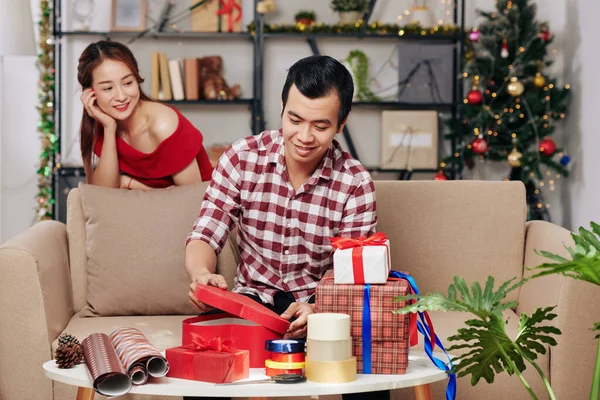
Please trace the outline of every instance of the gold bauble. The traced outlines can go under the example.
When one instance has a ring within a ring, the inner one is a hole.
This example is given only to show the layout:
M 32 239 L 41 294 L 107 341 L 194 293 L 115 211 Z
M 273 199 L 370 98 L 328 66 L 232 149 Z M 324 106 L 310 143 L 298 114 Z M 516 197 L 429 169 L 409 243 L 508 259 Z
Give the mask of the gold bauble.
M 515 78 L 513 77 L 507 87 L 507 90 L 510 95 L 514 97 L 520 96 L 523 93 L 524 89 L 524 85 L 519 81 Z
M 539 72 L 537 72 L 533 80 L 534 85 L 539 88 L 541 88 L 545 86 L 546 82 L 546 80 L 544 76 Z
M 508 164 L 512 167 L 520 167 L 522 164 L 521 160 L 523 156 L 523 154 L 519 152 L 515 147 L 508 156 L 507 158 Z

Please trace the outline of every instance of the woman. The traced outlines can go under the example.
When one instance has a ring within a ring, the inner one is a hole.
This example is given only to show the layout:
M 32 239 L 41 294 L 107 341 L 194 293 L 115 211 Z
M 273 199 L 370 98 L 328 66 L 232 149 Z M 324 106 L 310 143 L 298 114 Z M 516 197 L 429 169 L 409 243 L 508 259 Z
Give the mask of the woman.
M 81 153 L 88 183 L 108 187 L 146 190 L 177 185 L 193 184 L 209 180 L 213 169 L 202 143 L 202 134 L 176 109 L 152 100 L 142 90 L 140 86 L 143 81 L 139 74 L 137 61 L 128 47 L 118 42 L 100 41 L 88 46 L 79 57 L 78 80 L 83 90 L 81 97 L 84 108 L 80 130 Z M 99 158 L 94 169 L 92 161 L 93 152 Z

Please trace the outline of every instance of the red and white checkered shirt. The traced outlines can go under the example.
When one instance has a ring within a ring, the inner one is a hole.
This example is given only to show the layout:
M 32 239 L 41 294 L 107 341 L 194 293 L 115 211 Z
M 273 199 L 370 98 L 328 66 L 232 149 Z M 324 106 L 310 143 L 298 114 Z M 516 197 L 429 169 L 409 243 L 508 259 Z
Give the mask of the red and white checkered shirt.
M 238 243 L 241 259 L 233 290 L 239 293 L 245 293 L 259 296 L 263 302 L 273 304 L 273 296 L 278 291 L 292 292 L 297 301 L 305 302 L 312 296 L 319 280 L 333 266 L 329 238 L 334 236 L 351 237 L 368 236 L 374 233 L 377 220 L 374 183 L 367 170 L 334 140 L 316 170 L 304 185 L 295 192 L 286 172 L 282 131 L 265 131 L 259 135 L 240 140 L 230 146 L 220 159 L 204 197 L 200 213 L 187 240 L 204 240 L 219 254 L 225 244 L 231 228 L 238 227 Z

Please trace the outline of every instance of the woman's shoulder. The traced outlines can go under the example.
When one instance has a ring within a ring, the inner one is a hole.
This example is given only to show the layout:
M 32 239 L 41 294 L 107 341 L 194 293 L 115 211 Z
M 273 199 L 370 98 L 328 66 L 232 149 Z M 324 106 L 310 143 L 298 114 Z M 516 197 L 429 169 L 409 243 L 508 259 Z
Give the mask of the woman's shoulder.
M 146 102 L 147 114 L 150 116 L 148 125 L 151 135 L 156 137 L 161 142 L 168 138 L 176 132 L 180 125 L 180 114 L 172 107 L 156 102 Z

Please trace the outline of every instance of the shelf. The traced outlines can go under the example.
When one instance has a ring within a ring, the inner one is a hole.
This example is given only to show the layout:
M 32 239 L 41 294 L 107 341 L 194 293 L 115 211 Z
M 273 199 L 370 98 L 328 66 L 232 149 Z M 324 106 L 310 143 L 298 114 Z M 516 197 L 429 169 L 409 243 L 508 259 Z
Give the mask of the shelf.
M 408 34 L 403 35 L 393 34 L 362 33 L 358 32 L 354 33 L 330 33 L 326 32 L 320 33 L 310 33 L 283 32 L 279 33 L 273 32 L 263 34 L 265 38 L 273 38 L 278 37 L 287 38 L 304 39 L 309 38 L 313 39 L 321 37 L 324 38 L 336 38 L 383 39 L 389 39 L 415 41 L 423 41 L 447 43 L 453 43 L 459 39 L 459 35 L 455 34 L 439 35 L 430 35 Z
M 224 100 L 210 100 L 203 99 L 199 100 L 170 100 L 166 101 L 164 100 L 160 100 L 161 103 L 169 104 L 174 105 L 251 105 L 254 100 L 252 99 L 246 99 Z
M 400 110 L 451 110 L 455 105 L 451 103 L 413 103 L 391 102 L 353 102 L 352 107 L 376 108 L 380 108 Z
M 116 31 L 59 31 L 54 33 L 57 36 L 95 36 L 118 37 L 125 37 L 132 38 L 140 36 L 140 38 L 167 39 L 167 38 L 178 39 L 186 38 L 205 39 L 252 39 L 252 35 L 247 32 L 236 33 L 222 32 L 223 33 L 215 32 L 155 32 L 151 31 L 141 36 L 142 32 Z

